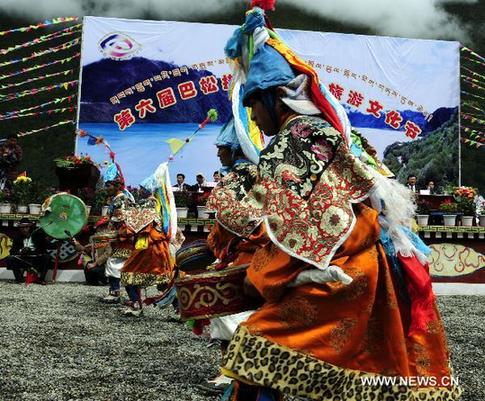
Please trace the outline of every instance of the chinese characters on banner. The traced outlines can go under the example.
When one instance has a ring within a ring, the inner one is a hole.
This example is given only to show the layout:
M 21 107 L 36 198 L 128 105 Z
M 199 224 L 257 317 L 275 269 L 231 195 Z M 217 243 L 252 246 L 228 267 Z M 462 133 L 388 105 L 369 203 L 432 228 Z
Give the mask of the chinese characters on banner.
M 407 137 L 414 139 L 419 136 L 422 130 L 418 125 L 409 120 L 404 122 L 404 119 L 400 112 L 396 110 L 385 111 L 384 105 L 378 100 L 366 97 L 363 93 L 353 89 L 347 89 L 335 82 L 331 82 L 328 86 L 329 90 L 340 103 L 349 105 L 378 119 L 384 116 L 384 121 L 386 125 L 393 129 L 397 130 L 404 129 Z M 377 83 L 365 75 L 359 75 L 349 70 L 313 62 L 314 61 L 306 61 L 316 69 L 323 69 L 328 73 L 342 73 L 346 78 L 360 79 L 371 86 L 375 85 L 384 93 L 389 96 L 401 97 L 401 104 L 406 104 L 412 107 L 417 107 L 417 111 L 422 112 L 425 117 L 429 114 L 423 110 L 423 105 L 418 105 L 414 102 L 401 95 L 396 91 Z
M 386 111 L 383 103 L 377 99 L 368 98 L 365 94 L 354 89 L 346 88 L 332 81 L 328 86 L 329 90 L 342 104 L 346 104 L 377 118 L 384 117 L 385 124 L 391 128 L 397 130 L 405 129 L 405 135 L 414 140 L 422 131 L 420 127 L 410 120 L 405 121 L 398 110 L 390 110 Z M 157 105 L 160 110 L 166 109 L 176 104 L 178 100 L 183 101 L 194 98 L 200 93 L 204 95 L 209 95 L 220 90 L 228 91 L 232 74 L 224 74 L 219 81 L 215 75 L 204 76 L 196 82 L 189 80 L 178 84 L 175 88 L 169 87 L 159 90 L 155 94 Z M 357 74 L 349 70 L 313 62 L 311 59 L 308 63 L 317 69 L 321 69 L 329 73 L 341 73 L 346 77 L 352 79 L 359 79 L 371 86 L 377 86 L 386 95 L 401 98 L 401 103 L 412 107 L 416 107 L 418 112 L 422 112 L 425 117 L 429 114 L 423 110 L 423 105 L 418 105 L 414 102 L 401 95 L 396 91 L 376 82 L 365 75 Z M 111 104 L 120 104 L 122 99 L 135 93 L 144 93 L 146 87 L 152 88 L 155 83 L 190 74 L 187 65 L 168 71 L 163 71 L 124 90 L 110 98 Z M 137 119 L 144 119 L 148 113 L 156 113 L 157 110 L 153 99 L 149 98 L 140 100 L 135 106 L 135 111 L 128 108 L 122 110 L 114 116 L 114 120 L 122 131 L 134 124 Z M 225 64 L 228 59 L 222 59 L 191 65 L 191 69 L 202 70 L 215 64 Z
M 170 86 L 155 92 L 155 96 L 158 108 L 161 110 L 169 108 L 177 103 L 177 98 L 181 101 L 185 101 L 194 98 L 200 93 L 205 96 L 221 91 L 228 92 L 232 74 L 224 74 L 219 81 L 215 75 L 202 76 L 197 82 L 190 80 L 180 83 L 174 88 Z M 113 120 L 117 123 L 119 130 L 123 131 L 133 125 L 137 119 L 144 119 L 148 113 L 156 113 L 157 109 L 152 98 L 140 99 L 134 107 L 134 112 L 130 108 L 126 108 L 114 115 Z M 120 104 L 122 99 L 133 94 L 135 90 L 139 93 L 145 92 L 145 87 L 152 87 L 153 82 L 161 81 L 175 77 L 180 77 L 183 73 L 189 75 L 189 69 L 185 66 L 171 71 L 163 71 L 159 74 L 140 82 L 110 98 L 111 104 Z

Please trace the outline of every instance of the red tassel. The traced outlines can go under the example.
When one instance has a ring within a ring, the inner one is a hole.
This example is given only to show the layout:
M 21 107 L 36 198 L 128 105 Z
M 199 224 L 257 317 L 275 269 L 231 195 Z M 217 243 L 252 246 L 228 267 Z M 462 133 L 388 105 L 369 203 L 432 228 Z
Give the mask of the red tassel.
M 436 313 L 434 307 L 435 298 L 432 288 L 431 279 L 429 274 L 428 265 L 422 265 L 415 256 L 409 257 L 404 257 L 400 254 L 398 254 L 399 261 L 405 273 L 405 280 L 407 287 L 408 293 L 411 303 L 411 322 L 408 334 L 409 336 L 426 330 L 429 322 L 437 319 Z
M 251 4 L 251 8 L 256 7 L 258 7 L 266 11 L 273 11 L 275 10 L 276 0 L 252 0 Z

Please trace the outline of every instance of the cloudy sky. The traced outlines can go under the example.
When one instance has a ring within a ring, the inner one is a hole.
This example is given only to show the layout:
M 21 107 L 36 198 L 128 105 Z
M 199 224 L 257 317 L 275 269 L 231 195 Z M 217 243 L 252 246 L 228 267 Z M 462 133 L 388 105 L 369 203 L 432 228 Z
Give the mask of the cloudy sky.
M 485 28 L 483 22 L 485 18 L 485 0 L 341 0 L 337 1 L 325 0 L 277 0 L 277 9 L 272 19 L 275 26 L 312 30 L 346 32 L 418 38 L 458 40 L 470 47 L 480 48 L 485 40 Z M 183 20 L 204 22 L 237 23 L 242 19 L 243 11 L 250 0 L 72 0 L 0 0 L 0 27 L 19 22 L 33 22 L 57 16 L 75 15 L 80 16 L 89 15 L 164 20 Z

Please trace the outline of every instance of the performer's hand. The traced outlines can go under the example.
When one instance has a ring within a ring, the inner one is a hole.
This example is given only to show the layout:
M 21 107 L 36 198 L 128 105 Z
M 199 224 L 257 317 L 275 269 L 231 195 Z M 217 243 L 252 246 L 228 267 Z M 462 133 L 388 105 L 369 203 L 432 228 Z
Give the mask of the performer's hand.
M 97 263 L 95 262 L 89 262 L 88 264 L 87 262 L 86 269 L 88 270 L 95 269 L 93 268 L 97 267 Z

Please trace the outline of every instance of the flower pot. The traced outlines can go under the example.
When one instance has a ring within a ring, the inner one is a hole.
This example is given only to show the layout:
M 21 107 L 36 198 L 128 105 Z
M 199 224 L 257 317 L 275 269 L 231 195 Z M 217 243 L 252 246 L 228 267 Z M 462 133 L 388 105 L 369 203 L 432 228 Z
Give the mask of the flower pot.
M 197 218 L 200 219 L 207 219 L 209 218 L 209 214 L 207 208 L 206 210 L 206 206 L 197 206 Z
M 180 218 L 187 218 L 188 208 L 186 207 L 176 207 L 177 217 Z
M 17 205 L 16 209 L 18 214 L 19 213 L 24 214 L 29 212 L 28 207 L 29 206 L 21 205 Z
M 485 227 L 485 215 L 480 215 L 479 218 L 479 224 L 481 227 Z
M 5 214 L 10 214 L 12 210 L 11 204 L 7 203 L 0 203 L 0 213 Z
M 86 207 L 86 216 L 89 217 L 91 212 L 92 207 L 88 205 Z
M 418 215 L 420 214 L 416 215 L 417 223 L 418 225 L 423 226 L 427 226 L 429 221 L 429 215 Z
M 29 204 L 29 208 L 30 214 L 35 215 L 39 215 L 41 212 L 41 204 Z
M 103 206 L 101 210 L 101 216 L 105 216 L 107 215 L 109 210 L 109 206 Z
M 444 225 L 447 226 L 455 226 L 456 224 L 456 219 L 457 215 L 443 215 Z
M 474 216 L 461 216 L 462 226 L 466 226 L 469 227 L 473 226 L 473 224 Z

